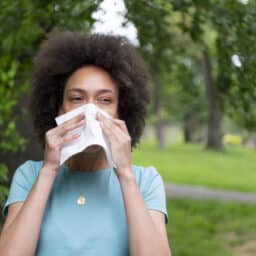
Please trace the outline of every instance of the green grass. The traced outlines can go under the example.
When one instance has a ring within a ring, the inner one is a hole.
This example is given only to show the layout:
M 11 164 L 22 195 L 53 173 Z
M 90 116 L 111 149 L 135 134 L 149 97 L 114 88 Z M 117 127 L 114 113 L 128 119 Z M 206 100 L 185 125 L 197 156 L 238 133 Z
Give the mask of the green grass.
M 206 186 L 214 188 L 219 188 L 249 192 L 256 192 L 256 151 L 238 147 L 226 148 L 224 152 L 217 152 L 208 150 L 204 150 L 203 146 L 198 144 L 186 145 L 173 145 L 164 150 L 160 151 L 152 144 L 141 144 L 132 154 L 133 164 L 142 165 L 146 166 L 151 165 L 155 166 L 165 181 L 180 184 L 186 184 Z
M 225 256 L 238 255 L 242 256 L 242 254 L 235 254 L 235 252 L 239 246 L 243 245 L 250 241 L 255 241 L 255 251 L 256 249 L 256 221 L 256 206 L 248 205 L 243 205 L 232 203 L 220 203 L 212 201 L 199 201 L 184 199 L 180 200 L 168 200 L 167 203 L 169 218 L 169 222 L 167 225 L 168 238 L 174 256 Z

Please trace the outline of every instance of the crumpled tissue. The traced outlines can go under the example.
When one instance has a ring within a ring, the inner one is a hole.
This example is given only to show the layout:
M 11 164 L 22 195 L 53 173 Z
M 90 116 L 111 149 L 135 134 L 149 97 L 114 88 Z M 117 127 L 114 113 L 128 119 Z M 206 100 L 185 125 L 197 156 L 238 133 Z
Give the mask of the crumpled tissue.
M 96 115 L 98 111 L 103 115 L 108 118 L 112 118 L 110 115 L 92 103 L 88 103 L 64 114 L 56 117 L 55 120 L 58 126 L 59 125 L 68 120 L 84 112 L 86 121 L 84 126 L 75 129 L 66 133 L 66 136 L 78 133 L 82 133 L 79 137 L 73 141 L 66 143 L 61 149 L 61 155 L 60 164 L 64 163 L 67 159 L 76 154 L 83 151 L 88 147 L 92 145 L 99 145 L 104 149 L 106 156 L 108 162 L 110 167 L 116 167 L 113 162 L 109 143 L 106 137 L 103 132 L 98 120 L 96 120 Z

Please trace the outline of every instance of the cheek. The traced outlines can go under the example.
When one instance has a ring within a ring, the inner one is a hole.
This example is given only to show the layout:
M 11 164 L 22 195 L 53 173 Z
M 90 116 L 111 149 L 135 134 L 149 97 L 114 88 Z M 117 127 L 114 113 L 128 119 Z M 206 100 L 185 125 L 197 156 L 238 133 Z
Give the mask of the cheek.
M 67 101 L 63 103 L 63 110 L 66 112 L 68 112 L 77 108 L 85 104 L 81 102 L 81 104 L 73 104 Z
M 118 112 L 117 114 L 116 109 L 108 109 L 100 108 L 112 117 L 114 118 L 118 118 Z
M 64 114 L 65 113 L 69 111 L 73 109 L 66 104 L 64 104 L 62 108 Z
M 101 106 L 103 105 L 98 105 L 98 107 L 102 109 L 104 111 L 110 115 L 114 118 L 118 118 L 119 114 L 118 113 L 118 105 L 116 104 L 110 104 L 112 105 Z
M 63 104 L 59 110 L 58 115 L 61 115 L 73 110 L 74 109 L 77 107 L 80 107 L 78 106 L 74 107 L 74 106 L 67 104 Z
M 118 106 L 115 106 L 112 111 L 111 115 L 115 118 L 118 118 L 119 117 L 118 110 Z

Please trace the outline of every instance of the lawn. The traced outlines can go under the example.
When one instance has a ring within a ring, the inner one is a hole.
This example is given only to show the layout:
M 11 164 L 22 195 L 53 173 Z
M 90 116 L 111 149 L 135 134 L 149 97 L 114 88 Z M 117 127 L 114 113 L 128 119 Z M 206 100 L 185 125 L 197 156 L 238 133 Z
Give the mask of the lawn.
M 167 202 L 169 217 L 169 222 L 167 226 L 168 237 L 172 250 L 173 256 L 233 256 L 237 255 L 242 256 L 256 255 L 256 221 L 256 206 L 231 203 L 220 203 L 212 201 L 199 201 L 184 199 L 180 200 L 168 200 Z
M 256 150 L 247 149 L 240 147 L 228 147 L 222 152 L 217 152 L 204 149 L 202 145 L 198 144 L 194 144 L 186 145 L 182 144 L 169 146 L 166 150 L 159 151 L 154 144 L 141 144 L 136 148 L 132 154 L 133 164 L 142 165 L 146 166 L 151 165 L 155 166 L 165 181 L 180 184 L 186 184 L 206 186 L 214 188 L 220 188 L 230 190 L 235 190 L 247 192 L 256 192 Z

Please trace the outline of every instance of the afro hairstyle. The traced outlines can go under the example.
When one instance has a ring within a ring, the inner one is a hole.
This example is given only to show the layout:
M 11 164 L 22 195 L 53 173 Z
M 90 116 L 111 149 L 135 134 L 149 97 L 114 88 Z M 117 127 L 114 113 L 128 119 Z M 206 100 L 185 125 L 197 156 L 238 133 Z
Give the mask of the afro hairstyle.
M 135 49 L 125 37 L 102 34 L 93 34 L 89 35 L 78 32 L 65 31 L 50 35 L 42 44 L 34 60 L 35 68 L 32 81 L 32 88 L 30 98 L 30 110 L 35 132 L 39 140 L 40 144 L 44 147 L 45 141 L 45 133 L 56 126 L 54 118 L 58 115 L 58 111 L 62 103 L 65 85 L 69 77 L 78 69 L 88 65 L 92 65 L 101 68 L 110 74 L 118 88 L 119 92 L 119 101 L 118 110 L 119 118 L 125 121 L 127 127 L 131 138 L 132 148 L 138 143 L 144 129 L 145 123 L 147 105 L 150 99 L 147 84 L 147 75 L 143 61 Z

